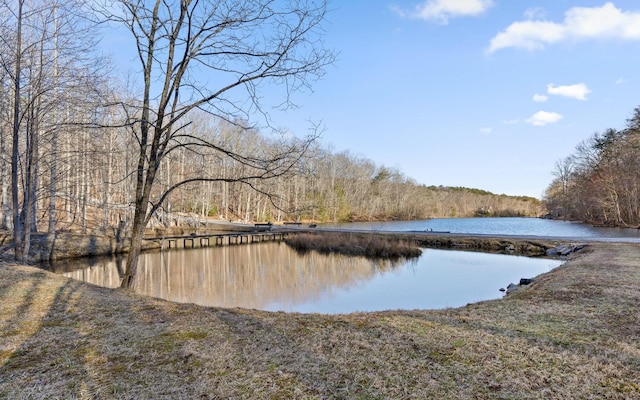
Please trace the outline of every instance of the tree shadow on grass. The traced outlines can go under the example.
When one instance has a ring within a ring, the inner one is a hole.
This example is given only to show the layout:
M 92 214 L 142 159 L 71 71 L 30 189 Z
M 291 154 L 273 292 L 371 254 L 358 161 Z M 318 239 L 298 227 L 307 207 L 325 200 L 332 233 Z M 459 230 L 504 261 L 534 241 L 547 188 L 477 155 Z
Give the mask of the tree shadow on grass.
M 123 351 L 119 346 L 127 341 L 127 336 L 136 336 L 127 331 L 145 314 L 136 308 L 136 299 L 115 290 L 96 287 L 78 281 L 53 276 L 45 272 L 33 270 L 34 272 L 19 272 L 8 279 L 0 274 L 0 282 L 6 283 L 0 287 L 0 300 L 4 305 L 16 304 L 15 312 L 5 308 L 0 315 L 10 317 L 0 323 L 0 358 L 0 398 L 111 398 L 120 396 L 129 389 L 127 379 L 132 360 L 141 359 L 145 349 L 141 346 L 125 346 Z M 139 335 L 143 341 L 148 338 L 144 335 Z M 149 337 L 156 332 L 150 331 Z
M 192 392 L 191 384 L 197 377 L 189 374 L 184 347 L 194 336 L 193 332 L 194 325 L 181 323 L 182 317 L 172 304 L 140 296 L 124 291 L 98 287 L 36 270 L 30 271 L 17 267 L 7 274 L 0 268 L 0 398 L 105 398 L 198 398 Z
M 82 334 L 79 330 L 75 320 L 78 311 L 73 303 L 74 294 L 79 284 L 69 279 L 65 284 L 59 287 L 53 298 L 46 299 L 46 292 L 41 291 L 37 281 L 33 281 L 17 310 L 14 318 L 8 325 L 23 331 L 28 335 L 12 353 L 0 368 L 0 373 L 3 377 L 3 382 L 0 386 L 0 397 L 5 394 L 11 397 L 14 389 L 18 388 L 19 397 L 44 398 L 56 392 L 61 396 L 81 397 L 92 397 L 100 387 L 85 367 L 85 359 L 89 351 L 83 344 Z M 71 370 L 74 377 L 83 376 L 82 382 L 67 380 Z

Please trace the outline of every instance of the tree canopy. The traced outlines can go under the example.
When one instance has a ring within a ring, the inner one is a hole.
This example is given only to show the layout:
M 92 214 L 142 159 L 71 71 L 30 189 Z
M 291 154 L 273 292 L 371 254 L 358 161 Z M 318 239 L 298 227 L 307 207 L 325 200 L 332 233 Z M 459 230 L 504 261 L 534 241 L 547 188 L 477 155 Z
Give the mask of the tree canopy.
M 601 133 L 596 133 L 576 146 L 575 152 L 557 163 L 554 173 L 555 178 L 547 189 L 545 198 L 549 212 L 553 217 L 571 219 L 612 226 L 631 226 L 636 227 L 640 225 L 640 107 L 634 109 L 632 115 L 626 122 L 626 127 L 620 130 L 608 129 Z

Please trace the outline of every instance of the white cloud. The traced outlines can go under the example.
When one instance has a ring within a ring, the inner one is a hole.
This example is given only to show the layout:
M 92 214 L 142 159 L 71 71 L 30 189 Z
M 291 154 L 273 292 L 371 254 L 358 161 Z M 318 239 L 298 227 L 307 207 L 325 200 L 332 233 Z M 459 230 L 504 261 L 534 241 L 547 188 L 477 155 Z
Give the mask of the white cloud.
M 562 39 L 564 34 L 561 26 L 552 22 L 538 21 L 524 21 L 522 22 L 516 22 L 512 24 L 504 31 L 492 38 L 490 43 L 489 52 L 493 52 L 500 49 L 510 47 L 521 48 L 529 50 L 538 50 L 543 48 L 545 43 L 557 42 Z
M 546 17 L 547 13 L 543 8 L 539 7 L 533 7 L 528 9 L 527 9 L 524 14 L 525 18 L 529 20 L 536 19 L 540 19 Z
M 519 120 L 517 119 L 513 119 L 509 120 L 504 120 L 503 123 L 505 125 L 514 125 L 519 123 Z
M 561 86 L 556 86 L 552 84 L 547 85 L 547 93 L 550 94 L 573 98 L 580 100 L 587 100 L 587 96 L 591 91 L 583 82 L 578 84 Z
M 526 122 L 532 125 L 537 126 L 543 126 L 557 122 L 564 117 L 560 114 L 553 112 L 539 111 L 526 120 Z
M 425 0 L 424 2 L 416 6 L 414 10 L 408 12 L 396 7 L 392 9 L 402 16 L 406 17 L 422 19 L 426 21 L 436 21 L 443 24 L 447 24 L 450 18 L 480 15 L 493 5 L 493 0 Z
M 492 127 L 485 127 L 480 129 L 480 133 L 484 134 L 488 134 L 492 133 L 493 129 Z
M 616 85 L 619 85 L 627 82 L 626 79 L 625 79 L 621 77 L 622 78 L 618 78 L 615 82 Z
M 606 2 L 602 7 L 573 7 L 566 12 L 564 20 L 560 23 L 540 20 L 531 20 L 515 22 L 492 38 L 488 51 L 492 52 L 502 49 L 511 47 L 529 50 L 541 50 L 547 45 L 566 40 L 605 39 L 615 39 L 640 40 L 640 11 L 623 11 L 610 2 Z M 528 17 L 534 14 L 529 12 Z
M 548 96 L 539 94 L 534 94 L 533 97 L 533 101 L 538 102 L 545 102 L 548 100 Z

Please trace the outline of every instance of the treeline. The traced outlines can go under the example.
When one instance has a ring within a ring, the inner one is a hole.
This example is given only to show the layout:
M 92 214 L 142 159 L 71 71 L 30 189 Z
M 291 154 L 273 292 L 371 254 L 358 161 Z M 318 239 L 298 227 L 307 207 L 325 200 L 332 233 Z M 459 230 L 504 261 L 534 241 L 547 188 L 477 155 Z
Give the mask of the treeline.
M 180 123 L 167 129 L 167 153 L 153 165 L 152 154 L 147 157 L 153 167 L 138 176 L 142 138 L 140 127 L 142 123 L 140 94 L 120 80 L 108 62 L 94 53 L 97 40 L 92 18 L 82 15 L 84 2 L 79 0 L 54 1 L 0 2 L 0 228 L 14 230 L 18 248 L 28 251 L 29 232 L 54 232 L 62 230 L 104 231 L 131 223 L 136 203 L 136 179 L 144 179 L 150 170 L 156 175 L 148 207 L 157 209 L 149 224 L 169 226 L 194 217 L 225 220 L 264 221 L 306 220 L 321 221 L 404 220 L 435 217 L 501 216 L 537 216 L 542 211 L 536 199 L 498 195 L 475 189 L 423 186 L 406 177 L 396 169 L 377 165 L 368 159 L 345 152 L 336 153 L 319 146 L 316 135 L 300 140 L 290 133 L 263 132 L 242 119 L 216 117 L 210 112 L 189 112 Z M 281 154 L 296 159 L 283 161 Z
M 608 129 L 601 133 L 596 133 L 576 146 L 575 152 L 557 163 L 554 172 L 554 179 L 546 191 L 545 198 L 549 215 L 554 218 L 577 220 L 610 226 L 637 227 L 640 223 L 640 107 L 634 109 L 632 117 L 626 121 L 626 127 L 620 130 Z
M 203 176 L 220 181 L 196 182 L 175 189 L 164 201 L 152 224 L 156 226 L 172 226 L 196 217 L 232 221 L 271 221 L 302 220 L 326 222 L 341 221 L 400 220 L 446 217 L 499 216 L 539 216 L 543 210 L 540 202 L 535 198 L 498 195 L 482 190 L 456 187 L 426 186 L 417 183 L 395 168 L 377 165 L 369 159 L 346 152 L 333 152 L 315 143 L 286 175 L 269 179 L 233 179 L 252 175 L 247 164 L 213 150 L 196 153 L 185 148 L 177 150 L 163 162 L 158 173 L 157 193 L 163 192 L 173 184 L 195 176 Z M 34 230 L 47 231 L 52 227 L 64 230 L 97 231 L 117 226 L 120 221 L 130 223 L 133 214 L 132 199 L 135 188 L 132 172 L 136 155 L 131 142 L 134 138 L 121 128 L 92 128 L 70 127 L 63 124 L 56 133 L 57 146 L 53 154 L 49 145 L 41 145 L 34 160 L 39 170 L 33 203 Z M 239 154 L 259 154 L 279 151 L 286 141 L 277 137 L 201 114 L 192 116 L 190 125 L 184 128 L 184 134 L 204 135 L 210 141 Z M 11 210 L 11 199 L 2 197 L 3 210 Z M 112 114 L 93 113 L 93 118 L 109 118 Z M 48 141 L 49 132 L 43 131 L 38 140 Z M 5 227 L 10 227 L 11 218 L 1 218 Z M 7 175 L 2 175 L 4 188 L 8 186 Z M 6 119 L 1 119 L 1 126 L 6 127 Z M 2 159 L 4 169 L 8 161 Z M 55 159 L 55 170 L 51 169 Z

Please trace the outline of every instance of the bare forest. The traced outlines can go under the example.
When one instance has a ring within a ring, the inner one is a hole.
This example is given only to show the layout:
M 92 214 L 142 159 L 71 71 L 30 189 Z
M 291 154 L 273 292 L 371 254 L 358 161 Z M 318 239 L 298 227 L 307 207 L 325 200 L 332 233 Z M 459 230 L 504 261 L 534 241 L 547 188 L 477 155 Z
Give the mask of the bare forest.
M 626 122 L 626 127 L 620 130 L 608 129 L 601 133 L 596 133 L 576 146 L 575 152 L 557 163 L 554 172 L 555 178 L 547 190 L 545 198 L 550 217 L 583 221 L 598 225 L 630 227 L 640 227 L 640 108 L 635 108 L 632 115 Z
M 227 1 L 210 8 L 202 2 L 182 1 L 177 9 L 157 10 L 174 5 L 157 1 L 155 8 L 145 8 L 144 2 L 120 0 L 112 3 L 121 7 L 117 13 L 108 7 L 89 10 L 81 0 L 6 0 L 0 3 L 0 227 L 13 231 L 16 259 L 25 259 L 29 249 L 30 233 L 69 230 L 91 233 L 114 233 L 116 226 L 131 236 L 133 225 L 144 228 L 169 227 L 193 218 L 242 222 L 404 220 L 437 217 L 498 216 L 540 216 L 541 203 L 534 198 L 497 195 L 482 190 L 426 186 L 413 181 L 397 169 L 378 165 L 363 156 L 329 150 L 320 144 L 321 130 L 313 124 L 305 134 L 274 128 L 259 94 L 262 81 L 283 85 L 285 94 L 282 108 L 291 104 L 289 97 L 323 75 L 323 68 L 335 59 L 315 36 L 326 13 L 326 3 L 291 1 L 291 8 L 276 12 L 269 1 L 251 1 L 239 9 Z M 141 89 L 96 50 L 106 23 L 123 25 L 136 42 L 145 83 Z M 230 75 L 229 82 L 215 88 L 205 87 L 188 67 L 195 64 L 197 69 L 209 68 L 220 82 Z M 637 206 L 633 215 L 607 207 L 606 216 L 625 224 L 638 219 Z M 268 25 L 278 28 L 267 43 L 247 39 L 249 35 L 267 31 Z M 260 124 L 250 118 L 260 114 L 267 122 Z M 608 191 L 608 200 L 626 193 Z M 217 22 L 216 38 L 209 27 Z M 574 188 L 575 174 L 567 188 Z

